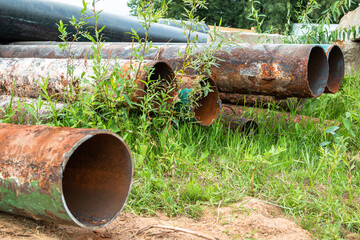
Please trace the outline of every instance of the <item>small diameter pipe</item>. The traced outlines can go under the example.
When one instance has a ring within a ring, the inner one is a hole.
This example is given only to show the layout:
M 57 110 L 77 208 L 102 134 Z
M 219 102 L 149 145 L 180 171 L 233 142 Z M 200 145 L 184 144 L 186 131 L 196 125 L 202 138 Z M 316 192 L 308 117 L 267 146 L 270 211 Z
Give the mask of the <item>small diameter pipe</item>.
M 327 84 L 329 73 L 329 67 L 326 55 L 322 47 L 314 45 L 280 44 L 238 44 L 234 45 L 226 45 L 214 53 L 218 66 L 211 66 L 211 78 L 215 81 L 220 92 L 268 95 L 280 98 L 295 97 L 317 97 L 322 94 Z M 23 57 L 66 58 L 68 53 L 61 52 L 55 44 L 51 45 L 14 45 L 0 46 L 0 57 L 6 58 L 13 57 Z M 180 70 L 183 65 L 183 57 L 179 57 L 179 53 L 185 54 L 186 45 L 182 44 L 154 44 L 155 48 L 150 49 L 145 55 L 145 59 L 155 59 L 166 62 L 175 70 Z M 131 44 L 117 43 L 105 43 L 102 49 L 102 54 L 103 58 L 130 58 L 134 48 Z M 91 44 L 80 44 L 73 45 L 72 52 L 72 56 L 76 58 L 83 58 L 92 54 Z M 197 44 L 197 49 L 195 54 L 206 51 L 212 51 L 209 44 Z M 196 75 L 196 72 L 189 68 L 186 73 Z
M 302 109 L 305 103 L 305 99 L 303 98 L 298 98 L 276 99 L 276 98 L 272 96 L 254 95 L 231 93 L 219 93 L 221 99 L 223 103 L 232 104 L 243 106 L 249 106 L 254 107 L 252 106 L 261 107 L 267 107 L 271 104 L 275 105 L 285 110 L 285 111 L 289 111 L 295 108 L 298 109 Z
M 117 135 L 107 130 L 62 128 L 43 126 L 26 126 L 6 124 L 0 124 L 1 153 L 0 166 L 0 211 L 21 215 L 34 218 L 62 223 L 74 224 L 89 229 L 95 229 L 106 226 L 115 219 L 124 207 L 130 192 L 132 180 L 132 159 L 130 151 L 124 140 Z
M 231 105 L 223 104 L 221 111 L 221 121 L 225 124 L 229 126 L 233 131 L 244 132 L 248 132 L 253 129 L 254 133 L 258 131 L 258 124 L 256 119 L 250 117 L 246 117 L 246 116 L 238 112 L 239 111 L 235 108 L 231 107 Z
M 179 93 L 179 97 L 181 102 L 186 105 L 191 104 L 193 97 L 195 101 L 194 106 L 190 106 L 194 114 L 194 118 L 200 125 L 204 126 L 208 126 L 212 125 L 219 116 L 221 107 L 221 102 L 219 98 L 219 94 L 215 82 L 210 78 L 203 76 L 184 75 L 182 76 L 178 76 L 177 78 Z M 202 89 L 206 84 L 211 92 L 204 93 Z
M 338 45 L 322 45 L 322 46 L 325 51 L 326 52 L 329 66 L 329 77 L 328 82 L 326 86 L 325 93 L 336 93 L 339 89 L 343 81 L 345 72 L 345 65 L 344 56 L 341 49 Z
M 329 120 L 321 121 L 320 119 L 306 116 L 297 114 L 285 113 L 273 111 L 268 110 L 264 109 L 253 108 L 228 104 L 223 104 L 223 108 L 229 108 L 240 118 L 245 118 L 254 119 L 258 123 L 269 125 L 272 127 L 275 125 L 274 121 L 266 121 L 271 118 L 275 119 L 277 123 L 291 123 L 306 124 L 310 122 L 317 123 L 322 123 L 326 126 L 339 125 L 339 123 L 334 121 Z
M 65 59 L 18 58 L 14 58 L 10 59 L 0 58 L 0 94 L 4 94 L 11 95 L 14 83 L 15 82 L 14 96 L 37 98 L 40 94 L 39 82 L 41 83 L 48 77 L 48 82 L 47 91 L 50 96 L 57 94 L 56 97 L 62 99 L 64 94 L 66 94 L 70 86 L 74 88 L 80 87 L 91 91 L 91 87 L 98 80 L 91 77 L 93 70 L 93 65 L 92 61 L 81 59 L 75 59 L 70 63 Z M 146 81 L 160 79 L 163 83 L 164 88 L 174 85 L 173 80 L 174 74 L 171 68 L 166 63 L 158 61 L 146 61 L 142 62 L 136 81 L 135 78 L 139 63 L 134 61 L 126 60 L 120 60 L 110 60 L 109 62 L 103 61 L 102 64 L 108 64 L 110 69 L 117 67 L 124 80 L 131 84 L 135 83 L 138 87 L 131 96 L 133 101 L 140 101 L 146 93 Z M 70 77 L 67 77 L 67 71 L 69 63 L 73 68 L 74 80 L 70 80 Z M 81 76 L 89 81 L 89 83 L 79 82 Z

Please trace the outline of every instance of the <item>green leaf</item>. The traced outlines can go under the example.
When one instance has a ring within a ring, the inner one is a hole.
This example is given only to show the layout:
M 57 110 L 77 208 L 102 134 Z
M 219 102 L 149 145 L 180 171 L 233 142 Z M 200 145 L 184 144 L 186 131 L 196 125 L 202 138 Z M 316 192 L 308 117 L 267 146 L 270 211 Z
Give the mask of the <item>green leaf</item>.
M 351 136 L 355 138 L 356 136 L 352 129 L 352 125 L 351 120 L 347 118 L 343 118 L 342 120 L 343 124 L 347 130 L 348 130 L 351 135 Z
M 332 143 L 329 141 L 325 141 L 321 143 L 320 142 L 320 147 L 323 147 L 328 145 Z
M 97 31 L 100 33 L 104 30 L 104 29 L 106 26 L 105 24 L 100 30 Z
M 329 133 L 334 135 L 339 128 L 338 126 L 332 126 L 326 129 L 326 133 Z

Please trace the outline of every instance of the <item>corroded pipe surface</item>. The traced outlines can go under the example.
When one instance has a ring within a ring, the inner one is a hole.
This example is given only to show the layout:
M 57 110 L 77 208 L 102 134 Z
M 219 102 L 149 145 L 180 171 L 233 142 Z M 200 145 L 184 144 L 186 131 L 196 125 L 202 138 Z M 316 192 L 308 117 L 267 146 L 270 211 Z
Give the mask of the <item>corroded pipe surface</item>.
M 79 88 L 90 89 L 92 85 L 96 83 L 99 79 L 94 79 L 93 75 L 93 62 L 89 60 L 79 59 L 75 59 L 70 63 L 65 59 L 17 58 L 10 59 L 0 58 L 0 94 L 11 94 L 15 82 L 14 95 L 22 97 L 36 98 L 40 95 L 41 91 L 39 87 L 39 83 L 43 84 L 44 80 L 48 77 L 48 82 L 47 91 L 50 96 L 57 94 L 57 97 L 63 98 L 61 95 L 69 93 L 70 86 L 73 89 Z M 160 79 L 164 81 L 164 85 L 174 85 L 173 80 L 174 74 L 172 70 L 166 63 L 157 61 L 144 61 L 141 66 L 136 81 L 135 78 L 139 63 L 128 60 L 112 60 L 106 63 L 104 59 L 103 64 L 109 64 L 109 74 L 112 68 L 117 67 L 125 83 L 132 85 L 138 85 L 132 96 L 132 101 L 139 101 L 145 94 L 146 90 L 145 82 L 149 80 L 155 80 Z M 68 65 L 73 66 L 73 77 L 68 76 Z M 79 80 L 82 75 L 83 79 L 87 79 L 89 83 L 81 82 Z M 102 79 L 104 82 L 106 79 Z
M 1 154 L 0 161 L 0 210 L 29 217 L 57 222 L 75 224 L 84 228 L 93 229 L 105 226 L 115 219 L 124 207 L 130 191 L 132 179 L 132 159 L 130 151 L 123 139 L 108 130 L 61 128 L 43 126 L 26 126 L 6 124 L 0 124 L 0 136 L 1 140 L 0 149 Z
M 221 101 L 219 98 L 219 94 L 215 82 L 210 78 L 203 76 L 184 75 L 182 76 L 178 76 L 177 78 L 179 93 L 179 97 L 182 102 L 186 105 L 191 103 L 193 97 L 194 102 L 195 106 L 190 106 L 190 107 L 194 113 L 195 120 L 202 126 L 208 126 L 212 125 L 219 116 L 221 107 Z M 205 93 L 202 90 L 206 83 L 207 86 L 211 92 Z
M 220 92 L 252 94 L 259 94 L 273 96 L 280 98 L 293 97 L 319 97 L 323 92 L 327 83 L 329 72 L 329 68 L 326 55 L 322 47 L 311 45 L 290 45 L 254 44 L 241 44 L 239 45 L 229 45 L 222 47 L 223 48 L 213 54 L 217 59 L 218 67 L 211 67 L 211 77 L 216 83 Z M 39 57 L 52 58 L 67 57 L 69 53 L 64 53 L 59 50 L 56 45 L 9 45 L 5 46 L 0 46 L 0 57 Z M 148 53 L 144 56 L 147 59 L 156 59 L 166 62 L 175 70 L 181 69 L 183 65 L 183 58 L 179 56 L 179 52 L 184 53 L 187 45 L 179 44 L 160 45 L 155 48 L 150 49 Z M 107 43 L 102 49 L 102 54 L 104 58 L 110 57 L 129 58 L 133 48 L 130 44 L 116 43 Z M 77 58 L 82 58 L 91 55 L 91 50 L 90 45 L 82 44 L 75 44 L 73 48 L 73 56 Z M 198 48 L 195 54 L 195 56 L 201 52 L 206 51 L 212 51 L 207 44 L 198 44 Z M 196 72 L 188 69 L 187 74 L 195 74 Z
M 278 123 L 291 123 L 306 124 L 310 122 L 315 123 L 322 123 L 326 126 L 339 125 L 339 123 L 334 121 L 329 120 L 321 121 L 320 119 L 306 116 L 297 114 L 285 113 L 273 111 L 268 110 L 264 109 L 253 108 L 228 104 L 223 104 L 223 109 L 227 108 L 231 110 L 234 114 L 240 118 L 254 119 L 256 122 L 267 125 L 274 126 L 275 123 L 272 121 L 268 122 L 269 118 L 274 120 Z
M 325 93 L 336 93 L 339 89 L 343 81 L 345 72 L 345 64 L 344 57 L 342 51 L 339 46 L 335 45 L 322 45 L 327 55 L 329 67 L 329 77 L 327 85 L 325 91 Z
M 322 48 L 318 46 L 304 45 L 257 45 L 243 44 L 236 48 L 226 47 L 217 53 L 220 58 L 225 59 L 225 62 L 220 64 L 219 68 L 214 68 L 212 72 L 212 77 L 217 81 L 220 92 L 259 94 L 280 97 L 318 97 L 323 93 L 328 79 L 328 66 L 326 56 Z
M 289 111 L 296 108 L 297 109 L 302 109 L 302 108 L 305 103 L 305 99 L 303 98 L 289 98 L 282 100 L 276 99 L 276 98 L 272 96 L 254 95 L 249 95 L 233 93 L 219 93 L 221 101 L 225 103 L 238 105 L 243 106 L 267 107 L 271 104 L 278 106 L 283 109 L 287 111 Z

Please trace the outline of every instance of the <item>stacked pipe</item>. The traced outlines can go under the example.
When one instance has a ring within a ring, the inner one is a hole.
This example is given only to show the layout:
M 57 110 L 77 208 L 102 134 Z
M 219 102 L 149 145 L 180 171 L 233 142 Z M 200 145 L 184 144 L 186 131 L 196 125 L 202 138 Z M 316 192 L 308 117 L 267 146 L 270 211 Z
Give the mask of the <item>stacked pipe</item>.
M 339 47 L 335 45 L 272 45 L 236 44 L 238 45 L 228 45 L 215 52 L 214 55 L 217 59 L 217 67 L 211 67 L 211 78 L 216 84 L 221 100 L 228 103 L 242 105 L 255 105 L 261 103 L 265 104 L 289 97 L 307 98 L 320 96 L 324 92 L 335 93 L 339 88 L 342 82 L 344 74 L 344 61 L 342 53 Z M 60 59 L 67 58 L 70 53 L 59 50 L 56 42 L 25 42 L 0 46 L 0 58 L 49 58 Z M 157 59 L 166 63 L 177 72 L 183 65 L 183 57 L 179 57 L 179 52 L 185 54 L 186 44 L 155 44 L 155 48 L 149 50 L 144 57 L 149 60 Z M 130 59 L 132 50 L 135 46 L 124 43 L 105 43 L 101 53 L 103 58 L 115 58 Z M 78 59 L 91 55 L 91 45 L 86 43 L 76 43 L 73 47 L 71 56 Z M 195 56 L 203 51 L 211 51 L 211 44 L 198 44 Z M 196 75 L 196 71 L 187 68 L 186 75 Z M 289 103 L 288 99 L 279 103 L 286 107 Z M 296 98 L 294 104 L 298 104 Z
M 273 97 L 258 95 L 246 95 L 234 93 L 219 93 L 222 100 L 231 104 L 224 104 L 223 107 L 228 110 L 223 110 L 223 119 L 228 118 L 230 114 L 232 117 L 231 121 L 227 120 L 225 121 L 232 123 L 237 120 L 237 126 L 241 127 L 250 121 L 259 121 L 259 119 L 263 119 L 262 123 L 268 125 L 268 118 L 263 118 L 268 112 L 266 111 L 248 107 L 249 106 L 257 106 L 255 107 L 266 105 L 270 103 L 275 104 L 288 111 L 290 107 L 300 109 L 304 103 L 304 99 L 293 98 L 285 100 L 278 100 Z M 320 45 L 325 50 L 327 58 L 329 69 L 328 77 L 325 89 L 320 93 L 334 93 L 338 92 L 344 78 L 344 74 L 345 64 L 343 54 L 340 48 L 336 45 Z M 295 114 L 276 112 L 271 112 L 271 114 L 277 122 L 284 121 L 288 123 L 290 122 L 302 124 L 309 122 L 315 123 L 319 123 L 319 119 Z M 339 123 L 332 121 L 326 120 L 322 123 L 326 126 L 331 125 L 339 125 Z

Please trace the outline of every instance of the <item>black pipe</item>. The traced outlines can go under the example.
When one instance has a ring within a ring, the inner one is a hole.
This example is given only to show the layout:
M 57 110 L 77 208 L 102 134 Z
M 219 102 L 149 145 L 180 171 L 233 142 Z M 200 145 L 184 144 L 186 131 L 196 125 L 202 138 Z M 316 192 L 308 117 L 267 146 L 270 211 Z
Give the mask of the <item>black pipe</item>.
M 205 23 L 201 22 L 195 23 L 191 23 L 190 21 L 186 21 L 173 19 L 160 19 L 159 18 L 158 23 L 163 24 L 174 27 L 183 29 L 188 31 L 189 30 L 191 26 L 192 31 L 194 31 L 204 33 L 209 33 L 210 31 L 210 30 L 209 26 Z
M 0 0 L 0 43 L 7 43 L 17 41 L 59 41 L 59 33 L 57 25 L 61 19 L 66 25 L 74 15 L 76 19 L 80 19 L 81 13 L 81 8 L 76 6 L 56 2 L 41 0 Z M 138 30 L 139 37 L 145 38 L 145 31 L 139 22 L 140 20 L 135 17 L 115 15 L 111 13 L 101 12 L 98 21 L 98 29 L 102 28 L 105 24 L 105 28 L 101 33 L 105 41 L 124 42 L 132 42 L 132 36 L 127 33 L 133 30 Z M 149 32 L 149 36 L 150 40 L 158 42 L 186 42 L 187 40 L 183 30 L 162 24 L 152 23 Z M 198 42 L 207 42 L 207 34 L 196 32 L 191 35 L 191 39 L 196 38 Z M 90 23 L 86 26 L 94 26 L 94 18 L 89 19 L 85 19 Z M 67 31 L 69 31 L 70 35 L 74 34 L 74 30 L 68 27 Z M 89 11 L 85 13 L 87 17 L 94 15 Z M 80 41 L 89 41 L 84 38 Z

